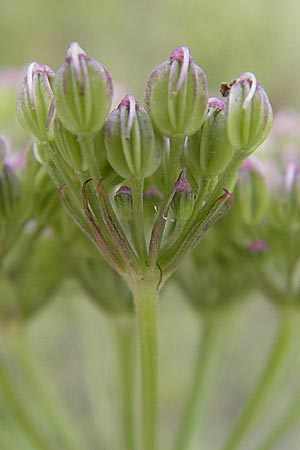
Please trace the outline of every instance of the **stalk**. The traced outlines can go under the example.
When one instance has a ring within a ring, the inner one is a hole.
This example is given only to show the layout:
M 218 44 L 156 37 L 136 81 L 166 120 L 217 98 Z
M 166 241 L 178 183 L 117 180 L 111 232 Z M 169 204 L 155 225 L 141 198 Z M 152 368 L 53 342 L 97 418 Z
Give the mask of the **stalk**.
M 228 188 L 232 182 L 243 159 L 238 151 L 236 152 L 227 168 L 219 178 L 217 183 L 206 202 L 203 208 L 197 211 L 198 203 L 202 202 L 202 195 L 207 193 L 209 186 L 203 186 L 203 191 L 199 193 L 200 197 L 196 200 L 197 204 L 192 215 L 194 221 L 188 220 L 184 229 L 172 246 L 162 253 L 160 257 L 159 264 L 167 275 L 168 272 L 172 273 L 174 269 L 177 265 L 177 261 L 174 261 L 174 255 L 177 255 L 177 259 L 182 258 L 184 254 L 186 254 L 191 242 L 190 236 L 197 230 L 197 225 L 204 223 L 206 217 L 224 188 Z
M 122 403 L 121 407 L 122 413 L 122 426 L 123 446 L 124 450 L 137 450 L 135 424 L 136 426 L 135 407 L 135 379 L 134 375 L 135 363 L 134 341 L 135 335 L 135 329 L 133 319 L 130 315 L 127 317 L 121 317 L 117 322 L 115 327 L 118 353 L 120 379 L 121 385 L 121 399 Z
M 194 370 L 183 414 L 175 442 L 174 450 L 188 450 L 191 444 L 196 430 L 199 431 L 199 427 L 203 424 L 202 420 L 204 416 L 208 398 L 210 393 L 213 389 L 217 365 L 217 361 L 220 351 L 221 340 L 224 335 L 224 327 L 222 323 L 218 314 L 213 313 L 204 315 L 203 326 L 203 330 L 201 330 L 198 348 Z
M 80 146 L 85 159 L 86 159 L 89 172 L 90 176 L 93 178 L 94 182 L 97 182 L 101 177 L 99 168 L 99 164 L 96 157 L 95 153 L 94 142 L 94 135 L 92 134 L 82 134 L 77 137 Z
M 293 310 L 281 311 L 281 322 L 279 326 L 278 331 L 265 366 L 262 371 L 254 389 L 247 401 L 245 406 L 224 445 L 223 450 L 235 450 L 239 448 L 243 440 L 258 420 L 262 411 L 273 397 L 275 397 L 280 387 L 284 377 L 290 366 L 296 351 L 299 340 L 299 314 Z
M 169 208 L 175 192 L 174 186 L 180 174 L 181 168 L 181 157 L 184 147 L 185 136 L 175 135 L 169 139 L 169 153 L 165 162 L 167 169 L 164 174 L 165 180 L 166 180 L 162 204 L 158 217 L 153 227 L 149 247 L 148 266 L 152 267 L 155 265 L 160 247 L 162 241 L 166 223 L 165 216 L 167 216 Z
M 186 221 L 184 221 L 176 220 L 176 222 L 172 229 L 170 231 L 168 235 L 167 237 L 166 235 L 166 240 L 164 244 L 165 249 L 166 248 L 169 248 L 176 240 L 184 228 Z
M 135 233 L 133 237 L 134 242 L 136 242 L 137 250 L 138 255 L 145 261 L 146 260 L 147 250 L 145 239 L 144 223 L 143 216 L 143 193 L 144 179 L 133 179 L 131 187 L 132 189 L 132 202 L 133 220 L 135 229 Z
M 292 401 L 284 412 L 279 418 L 275 425 L 269 433 L 263 442 L 258 448 L 257 450 L 273 450 L 281 438 L 300 416 L 300 396 L 298 395 L 296 399 Z
M 77 205 L 81 207 L 81 201 L 79 196 L 81 186 L 80 181 L 72 168 L 65 162 L 54 143 L 47 143 L 46 147 L 49 153 L 49 156 L 56 170 L 58 171 L 59 175 L 63 181 L 70 189 L 72 193 L 72 199 Z M 60 180 L 55 180 L 59 182 L 60 186 Z M 52 174 L 53 170 L 50 169 Z
M 193 212 L 189 220 L 190 223 L 193 223 L 195 219 L 202 207 L 203 203 L 205 200 L 206 196 L 209 191 L 210 186 L 211 182 L 211 179 L 212 178 L 208 177 L 203 179 L 201 186 L 199 187 L 194 206 Z
M 166 176 L 168 185 L 167 188 L 167 192 L 166 199 L 168 198 L 173 188 L 173 186 L 179 176 L 181 168 L 181 156 L 184 150 L 184 146 L 185 136 L 179 135 L 174 136 L 170 137 L 170 152 Z
M 141 415 L 142 419 L 141 442 L 140 450 L 156 450 L 157 438 L 157 369 L 157 347 L 156 324 L 157 292 L 156 287 L 150 286 L 143 286 L 142 282 L 141 285 L 136 287 L 133 291 L 135 305 L 138 323 L 141 372 L 141 402 L 142 408 Z

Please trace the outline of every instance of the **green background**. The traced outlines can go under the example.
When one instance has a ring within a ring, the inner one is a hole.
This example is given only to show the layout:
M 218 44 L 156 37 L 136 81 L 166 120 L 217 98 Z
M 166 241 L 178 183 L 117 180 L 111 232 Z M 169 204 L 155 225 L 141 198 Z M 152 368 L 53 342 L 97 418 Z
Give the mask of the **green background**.
M 50 65 L 54 70 L 60 64 L 66 48 L 72 40 L 77 40 L 89 53 L 107 65 L 114 79 L 123 83 L 140 98 L 143 94 L 144 83 L 152 68 L 166 58 L 175 46 L 188 45 L 193 56 L 207 73 L 211 92 L 217 91 L 220 81 L 230 81 L 244 71 L 253 71 L 269 93 L 275 108 L 284 105 L 297 105 L 300 97 L 299 74 L 299 61 L 300 35 L 299 18 L 300 8 L 298 0 L 223 0 L 157 0 L 147 1 L 103 0 L 93 1 L 55 0 L 51 1 L 33 0 L 0 0 L 0 65 L 21 67 L 33 60 Z

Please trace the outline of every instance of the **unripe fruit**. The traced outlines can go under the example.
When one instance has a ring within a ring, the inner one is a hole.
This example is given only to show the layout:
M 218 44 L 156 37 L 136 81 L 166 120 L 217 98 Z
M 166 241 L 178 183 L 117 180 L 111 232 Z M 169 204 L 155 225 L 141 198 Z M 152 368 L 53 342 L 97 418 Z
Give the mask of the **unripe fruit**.
M 170 137 L 176 135 L 190 136 L 197 132 L 202 125 L 207 109 L 207 101 L 208 97 L 206 76 L 204 72 L 193 60 L 190 55 L 187 47 L 182 46 L 174 49 L 170 56 L 169 60 L 164 62 L 153 70 L 148 80 L 145 93 L 145 100 L 150 116 L 153 121 L 156 128 L 161 134 Z

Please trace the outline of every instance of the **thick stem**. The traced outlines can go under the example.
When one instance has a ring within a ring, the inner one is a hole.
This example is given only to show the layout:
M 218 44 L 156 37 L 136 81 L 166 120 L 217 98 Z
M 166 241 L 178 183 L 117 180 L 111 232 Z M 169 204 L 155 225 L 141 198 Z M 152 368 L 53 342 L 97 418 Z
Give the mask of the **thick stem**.
M 134 350 L 135 338 L 135 324 L 132 316 L 119 318 L 116 324 L 116 335 L 118 352 L 119 368 L 121 387 L 121 399 L 122 403 L 121 407 L 122 415 L 122 430 L 123 446 L 124 450 L 137 450 L 136 435 L 136 418 L 135 414 L 136 410 L 135 405 L 135 388 L 136 382 L 134 374 L 135 364 L 135 354 Z
M 269 433 L 263 442 L 258 448 L 257 450 L 274 450 L 275 446 L 279 441 L 285 434 L 287 430 L 291 427 L 300 416 L 300 396 L 297 395 L 296 399 L 290 403 L 284 412 L 279 418 L 275 425 Z
M 157 347 L 156 324 L 157 292 L 155 287 L 142 286 L 142 282 L 133 292 L 138 322 L 141 372 L 141 382 L 142 422 L 142 430 L 140 450 L 156 450 L 157 418 Z
M 236 450 L 240 445 L 250 430 L 259 419 L 262 412 L 267 405 L 277 393 L 297 351 L 297 347 L 299 340 L 299 323 L 300 321 L 299 312 L 292 310 L 280 311 L 281 315 L 281 322 L 274 342 L 265 366 L 254 388 L 231 433 L 225 443 L 223 450 Z
M 205 315 L 203 319 L 203 330 L 201 330 L 197 355 L 187 399 L 175 443 L 174 450 L 188 450 L 196 430 L 199 432 L 199 428 L 203 424 L 202 419 L 203 418 L 210 392 L 213 391 L 218 358 L 221 350 L 221 341 L 224 336 L 224 317 L 220 318 L 218 313 L 211 313 Z M 226 317 L 225 322 L 227 323 Z

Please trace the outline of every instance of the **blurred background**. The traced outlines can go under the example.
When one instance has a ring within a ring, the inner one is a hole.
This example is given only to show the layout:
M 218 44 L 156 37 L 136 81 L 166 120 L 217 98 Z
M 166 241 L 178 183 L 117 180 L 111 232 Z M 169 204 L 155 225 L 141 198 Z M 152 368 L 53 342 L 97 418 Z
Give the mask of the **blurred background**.
M 232 80 L 245 71 L 253 71 L 268 93 L 276 112 L 283 107 L 297 108 L 300 103 L 300 29 L 299 25 L 300 5 L 297 0 L 227 0 L 222 2 L 217 0 L 53 0 L 48 2 L 40 0 L 0 0 L 0 133 L 12 147 L 20 148 L 25 145 L 27 138 L 15 119 L 17 88 L 27 64 L 32 60 L 47 64 L 54 70 L 59 66 L 70 42 L 75 39 L 92 56 L 98 59 L 107 66 L 113 78 L 142 102 L 145 83 L 152 69 L 169 56 L 172 49 L 179 45 L 187 45 L 196 61 L 207 73 L 210 96 L 218 94 L 220 82 Z M 101 450 L 121 448 L 118 438 L 118 394 L 114 342 L 109 319 L 98 313 L 73 281 L 66 284 L 47 308 L 36 317 L 29 328 L 27 338 L 47 382 L 72 413 L 74 423 L 80 426 L 90 447 Z M 257 373 L 273 335 L 276 324 L 275 312 L 258 296 L 237 309 L 235 322 L 222 363 L 222 380 L 215 394 L 216 398 L 204 441 L 208 450 L 220 441 Z M 181 301 L 182 294 L 173 287 L 166 291 L 160 306 L 161 390 L 164 394 L 161 415 L 164 443 L 169 446 L 174 425 L 185 391 L 177 386 L 186 386 L 192 365 L 198 332 L 199 322 L 188 305 Z M 280 448 L 295 450 L 300 438 L 298 431 L 294 429 Z M 5 351 L 5 338 L 1 344 Z M 92 446 L 101 441 L 101 446 Z
M 146 80 L 153 67 L 168 57 L 172 49 L 179 45 L 187 45 L 198 64 L 206 71 L 211 94 L 217 93 L 220 82 L 232 80 L 244 71 L 253 71 L 261 83 L 265 86 L 275 108 L 285 105 L 297 106 L 300 100 L 300 61 L 297 57 L 300 46 L 299 20 L 300 8 L 298 0 L 245 0 L 221 2 L 217 0 L 113 0 L 89 1 L 70 0 L 45 2 L 40 0 L 27 0 L 26 5 L 20 0 L 1 0 L 0 13 L 0 68 L 25 68 L 29 61 L 35 60 L 41 63 L 47 63 L 54 71 L 61 62 L 67 47 L 72 40 L 77 40 L 88 53 L 103 62 L 109 69 L 113 78 L 126 86 L 141 101 Z

